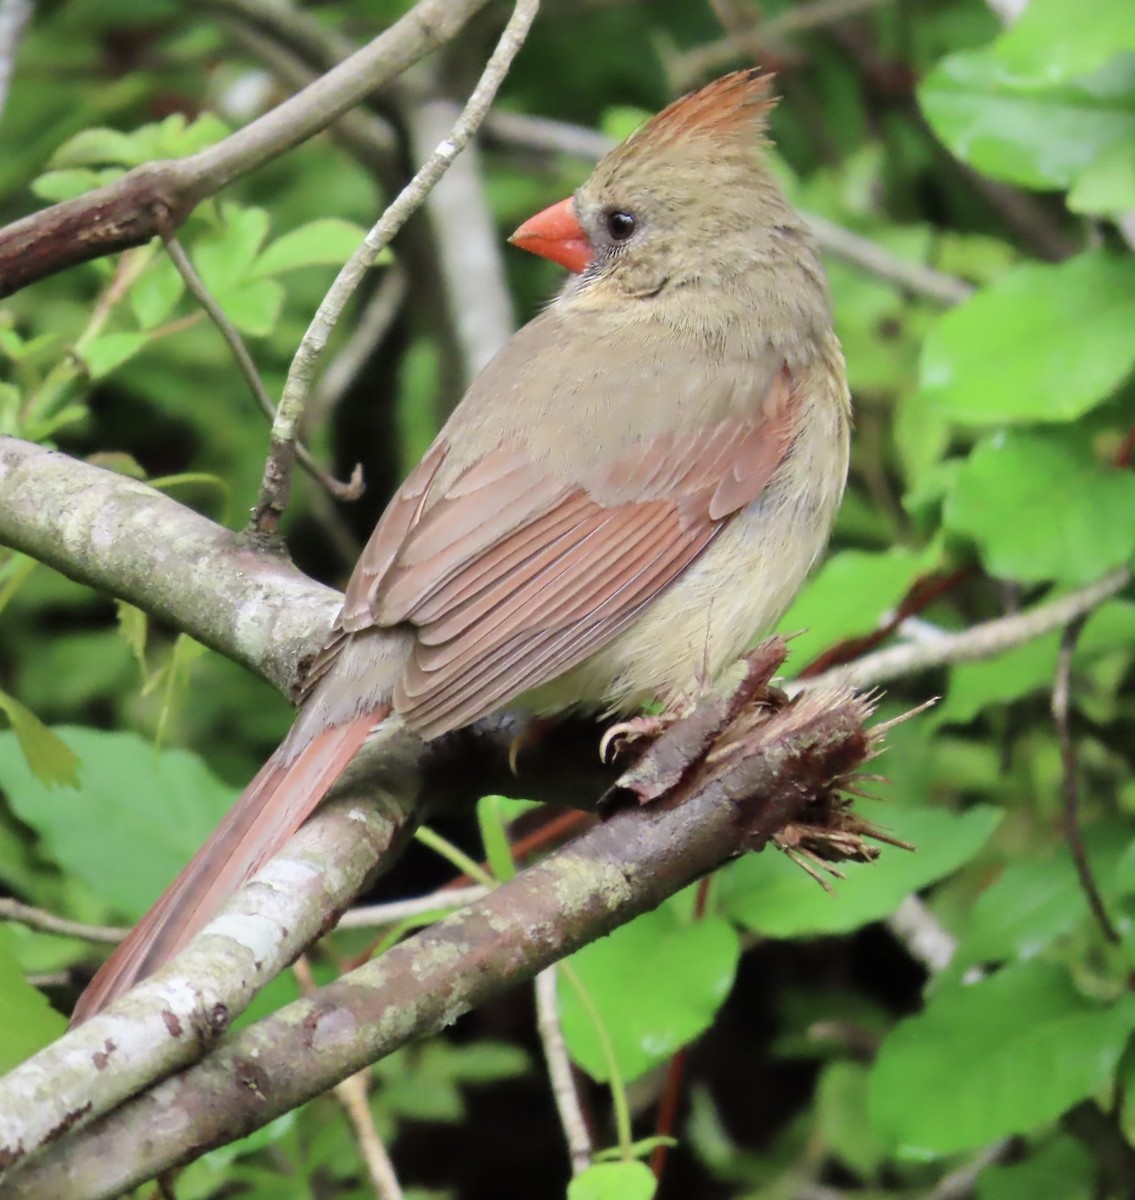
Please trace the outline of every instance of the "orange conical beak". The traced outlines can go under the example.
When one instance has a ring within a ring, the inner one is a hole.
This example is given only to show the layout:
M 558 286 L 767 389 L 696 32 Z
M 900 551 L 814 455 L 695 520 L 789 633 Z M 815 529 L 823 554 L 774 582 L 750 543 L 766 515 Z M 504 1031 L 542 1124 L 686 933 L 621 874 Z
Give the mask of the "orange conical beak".
M 582 272 L 590 263 L 594 255 L 593 249 L 574 211 L 572 198 L 570 197 L 540 212 L 523 223 L 508 240 L 513 244 L 562 265 L 574 273 Z

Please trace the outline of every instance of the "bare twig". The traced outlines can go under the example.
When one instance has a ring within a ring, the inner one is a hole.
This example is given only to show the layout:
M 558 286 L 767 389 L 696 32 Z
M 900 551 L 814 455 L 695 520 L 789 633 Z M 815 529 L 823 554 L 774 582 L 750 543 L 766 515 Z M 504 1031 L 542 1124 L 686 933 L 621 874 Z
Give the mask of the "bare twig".
M 348 910 L 340 920 L 337 927 L 341 929 L 383 927 L 422 917 L 434 912 L 453 910 L 480 899 L 487 893 L 488 889 L 480 884 L 461 888 L 446 888 L 425 896 L 368 906 L 360 906 Z
M 973 1194 L 976 1183 L 982 1172 L 988 1167 L 1007 1158 L 1014 1147 L 1014 1139 L 1006 1138 L 992 1144 L 978 1153 L 972 1161 L 942 1177 L 934 1188 L 924 1196 L 921 1200 L 965 1200 Z
M 968 282 L 925 265 L 897 257 L 877 243 L 818 214 L 802 212 L 821 250 L 914 294 L 948 305 L 960 303 L 971 295 L 975 289 Z M 537 151 L 570 154 L 589 161 L 595 161 L 613 147 L 614 142 L 600 133 L 562 122 L 510 113 L 493 113 L 487 124 L 486 131 L 501 142 Z
M 763 700 L 730 712 L 708 755 L 671 791 L 668 804 L 629 806 L 464 909 L 418 933 L 326 988 L 231 1036 L 205 1061 L 178 1073 L 77 1135 L 56 1142 L 10 1182 L 4 1200 L 50 1195 L 59 1200 L 116 1195 L 132 1184 L 263 1124 L 416 1037 L 435 1032 L 466 1011 L 645 910 L 746 847 L 764 845 L 775 831 L 823 800 L 873 744 L 863 725 L 867 705 L 844 694 L 813 695 L 770 714 Z M 51 1054 L 75 1052 L 75 1039 L 109 1017 L 111 1009 L 56 1044 Z M 649 777 L 667 773 L 669 760 L 664 753 Z M 146 1009 L 160 1019 L 162 1006 L 155 994 Z M 642 759 L 636 767 L 636 789 L 645 779 Z M 37 1072 L 36 1058 L 17 1070 Z M 681 740 L 680 733 L 668 740 L 670 752 Z M 142 1017 L 140 1000 L 131 1011 Z
M 1095 919 L 1107 941 L 1119 945 L 1120 936 L 1109 916 L 1093 874 L 1083 839 L 1079 818 L 1078 768 L 1075 747 L 1069 720 L 1072 664 L 1076 645 L 1087 616 L 1082 614 L 1069 621 L 1062 636 L 1051 700 L 1051 709 L 1059 740 L 1063 772 L 1064 803 L 1063 814 L 1064 829 L 1080 883 Z
M 945 634 L 939 639 L 895 646 L 866 656 L 848 665 L 837 667 L 799 685 L 805 688 L 828 687 L 838 684 L 860 688 L 873 686 L 923 671 L 951 664 L 988 659 L 1067 626 L 1069 622 L 1093 610 L 1127 586 L 1132 577 L 1131 570 L 1124 566 L 1095 582 L 1028 610 L 973 626 L 961 632 Z
M 535 983 L 537 1023 L 558 1115 L 566 1139 L 573 1176 L 590 1167 L 593 1146 L 586 1120 L 580 1103 L 559 1017 L 556 976 L 556 969 L 553 964 L 538 974 Z
M 32 0 L 0 0 L 0 118 L 2 118 L 6 104 L 17 53 L 25 29 L 32 15 L 33 9 Z
M 515 327 L 513 310 L 500 253 L 500 241 L 484 193 L 479 155 L 474 142 L 427 197 L 426 205 L 461 362 L 464 386 L 468 385 L 510 336 Z M 412 95 L 404 113 L 415 153 L 420 155 L 440 141 L 459 115 L 456 103 L 438 94 L 417 102 Z
M 449 40 L 488 0 L 421 0 L 410 12 L 348 59 L 269 112 L 218 143 L 182 159 L 144 164 L 111 184 L 39 212 L 0 230 L 0 298 L 75 264 L 148 242 L 152 237 L 175 231 L 200 201 L 323 130 L 366 95 L 385 84 L 431 50 Z
M 515 55 L 519 52 L 538 9 L 538 0 L 519 0 L 486 67 L 452 131 L 389 206 L 342 269 L 324 297 L 292 361 L 272 430 L 269 452 L 253 523 L 262 532 L 273 535 L 287 500 L 294 443 L 317 362 L 343 310 L 371 264 L 416 209 L 479 128 Z
M 101 943 L 116 943 L 124 938 L 128 931 L 120 927 L 90 925 L 70 920 L 10 898 L 0 898 L 0 919 L 14 922 L 39 931 Z
M 404 1200 L 404 1195 L 392 1162 L 378 1133 L 367 1100 L 369 1069 L 365 1069 L 339 1082 L 332 1092 L 343 1110 L 350 1126 L 361 1158 L 369 1176 L 376 1200 Z M 298 981 L 302 995 L 309 996 L 316 991 L 316 985 L 306 956 L 302 954 L 293 966 L 293 972 Z
M 206 312 L 230 349 L 258 407 L 270 423 L 274 420 L 276 409 L 265 387 L 254 362 L 239 332 L 210 292 L 177 239 L 172 236 L 164 241 L 170 257 L 190 292 Z M 295 456 L 310 476 L 331 495 L 340 500 L 355 501 L 361 496 L 364 489 L 362 464 L 357 463 L 348 482 L 343 483 L 333 477 L 316 462 L 305 445 L 297 442 Z
M 398 138 L 392 126 L 380 115 L 369 107 L 359 106 L 344 113 L 328 126 L 328 133 L 350 153 L 373 169 L 378 169 L 384 177 L 394 174 L 398 149 Z M 224 21 L 224 27 L 234 40 L 268 69 L 272 75 L 290 90 L 298 93 L 309 86 L 320 73 L 309 62 L 309 57 L 279 42 L 272 35 L 234 15 Z M 331 65 L 346 59 L 356 47 L 348 46 L 346 53 L 336 57 Z M 302 10 L 272 4 L 270 8 L 302 14 Z M 227 4 L 217 4 L 220 9 L 229 8 Z
M 957 950 L 957 940 L 938 920 L 922 900 L 915 893 L 906 897 L 898 908 L 887 920 L 887 926 L 913 959 L 922 965 L 931 976 L 939 974 L 947 968 Z
M 398 313 L 406 293 L 406 277 L 400 266 L 395 262 L 387 270 L 381 282 L 370 297 L 347 339 L 316 383 L 304 411 L 303 428 L 310 429 L 323 424 L 334 411 L 386 334 Z
M 768 19 L 754 23 L 744 31 L 745 42 L 766 47 L 775 45 L 791 35 L 801 33 L 856 16 L 891 0 L 812 0 L 812 3 L 798 3 Z M 671 67 L 671 74 L 678 88 L 688 88 L 708 74 L 735 63 L 746 54 L 736 33 L 727 37 L 692 49 L 676 60 Z

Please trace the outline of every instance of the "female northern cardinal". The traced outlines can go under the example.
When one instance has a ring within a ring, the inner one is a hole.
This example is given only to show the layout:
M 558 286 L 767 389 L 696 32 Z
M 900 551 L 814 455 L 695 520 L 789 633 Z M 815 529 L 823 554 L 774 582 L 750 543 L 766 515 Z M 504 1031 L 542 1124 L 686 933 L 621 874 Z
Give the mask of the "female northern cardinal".
M 653 698 L 688 699 L 781 616 L 828 537 L 848 470 L 850 409 L 842 352 L 832 330 L 825 278 L 803 219 L 788 205 L 762 154 L 769 79 L 752 70 L 733 73 L 673 103 L 602 160 L 577 194 L 523 223 L 510 240 L 575 273 L 554 302 L 510 340 L 470 389 L 383 514 L 350 578 L 341 612 L 306 682 L 303 706 L 292 729 L 206 844 L 106 963 L 79 1001 L 74 1019 L 83 1020 L 169 959 L 306 820 L 376 725 L 393 712 L 424 737 L 433 738 L 512 702 L 541 715 L 576 707 L 626 712 Z

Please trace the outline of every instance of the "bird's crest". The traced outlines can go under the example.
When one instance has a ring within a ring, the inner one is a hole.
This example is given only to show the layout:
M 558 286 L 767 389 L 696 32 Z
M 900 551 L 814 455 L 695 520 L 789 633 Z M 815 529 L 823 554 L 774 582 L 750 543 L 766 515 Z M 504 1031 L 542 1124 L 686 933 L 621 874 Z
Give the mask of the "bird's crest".
M 715 140 L 739 136 L 763 141 L 769 111 L 777 103 L 772 91 L 773 75 L 750 68 L 731 73 L 677 99 L 638 129 L 626 143 L 627 148 L 658 150 L 675 142 L 707 134 Z

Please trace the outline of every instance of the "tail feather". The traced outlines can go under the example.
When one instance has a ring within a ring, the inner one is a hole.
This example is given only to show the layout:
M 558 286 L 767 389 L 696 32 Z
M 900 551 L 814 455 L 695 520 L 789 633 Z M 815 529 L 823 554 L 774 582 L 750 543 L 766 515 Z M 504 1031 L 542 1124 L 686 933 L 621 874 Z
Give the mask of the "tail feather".
M 226 900 L 286 843 L 324 797 L 384 713 L 369 713 L 345 724 L 322 730 L 297 752 L 287 739 L 271 756 L 212 835 L 95 975 L 75 1007 L 72 1024 L 79 1024 L 122 995 L 140 979 L 156 971 L 186 945 L 217 912 Z

